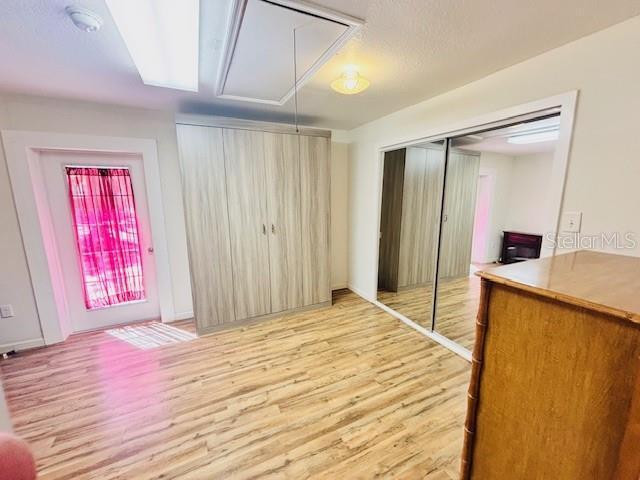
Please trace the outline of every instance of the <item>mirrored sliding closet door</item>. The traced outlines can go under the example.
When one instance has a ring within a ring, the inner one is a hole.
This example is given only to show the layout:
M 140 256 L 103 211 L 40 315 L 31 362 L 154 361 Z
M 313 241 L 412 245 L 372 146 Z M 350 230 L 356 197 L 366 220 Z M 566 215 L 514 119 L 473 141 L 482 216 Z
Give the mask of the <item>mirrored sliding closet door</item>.
M 502 264 L 533 259 L 553 252 L 545 251 L 542 241 L 545 230 L 558 219 L 547 203 L 548 182 L 552 175 L 560 122 L 559 110 L 554 109 L 489 125 L 436 141 L 418 143 L 384 153 L 378 267 L 378 300 L 418 326 L 422 332 L 457 351 L 469 353 L 474 347 L 475 319 L 480 299 L 480 278 L 474 273 Z
M 443 210 L 442 210 L 436 303 L 433 329 L 440 334 L 468 349 L 472 350 L 475 327 L 475 317 L 479 296 L 479 278 L 474 275 L 471 266 L 473 235 L 480 155 L 474 152 L 462 150 L 456 147 L 457 143 L 454 138 L 450 143 L 446 167 Z
M 384 157 L 378 275 L 378 300 L 418 324 L 428 329 L 432 328 L 434 290 L 435 286 L 439 229 L 445 170 L 446 141 L 442 140 L 386 152 Z
M 543 256 L 542 240 L 549 221 L 548 194 L 548 183 L 552 173 L 560 119 L 558 112 L 551 112 L 543 115 L 450 138 L 445 177 L 437 288 L 435 300 L 434 331 L 468 350 L 473 350 L 475 335 L 475 320 L 480 298 L 480 278 L 474 273 L 504 264 L 531 260 Z

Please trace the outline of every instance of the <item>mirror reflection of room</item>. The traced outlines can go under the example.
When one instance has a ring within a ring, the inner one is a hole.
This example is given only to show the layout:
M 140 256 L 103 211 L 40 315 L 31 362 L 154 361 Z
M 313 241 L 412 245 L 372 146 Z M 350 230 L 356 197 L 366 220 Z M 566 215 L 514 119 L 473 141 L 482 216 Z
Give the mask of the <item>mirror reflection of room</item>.
M 552 171 L 560 117 L 556 115 L 550 117 L 451 139 L 451 151 L 464 152 L 465 156 L 452 155 L 448 164 L 442 234 L 437 301 L 434 330 L 470 350 L 473 346 L 476 314 L 479 305 L 480 281 L 475 272 L 502 263 L 511 263 L 540 257 L 545 229 L 548 224 L 548 184 Z M 469 272 L 463 273 L 463 263 L 468 261 Z M 468 163 L 464 169 L 459 163 L 463 157 Z
M 440 334 L 469 350 L 473 348 L 476 312 L 479 304 L 480 280 L 474 273 L 501 263 L 510 263 L 538 257 L 545 254 L 542 239 L 548 224 L 547 185 L 552 171 L 559 124 L 558 114 L 502 127 L 470 133 L 437 142 L 420 144 L 384 153 L 378 284 L 378 300 L 421 326 Z
M 412 146 L 385 153 L 384 162 L 378 274 L 378 300 L 422 326 L 431 328 L 433 292 L 436 272 L 439 226 L 445 165 L 445 140 Z

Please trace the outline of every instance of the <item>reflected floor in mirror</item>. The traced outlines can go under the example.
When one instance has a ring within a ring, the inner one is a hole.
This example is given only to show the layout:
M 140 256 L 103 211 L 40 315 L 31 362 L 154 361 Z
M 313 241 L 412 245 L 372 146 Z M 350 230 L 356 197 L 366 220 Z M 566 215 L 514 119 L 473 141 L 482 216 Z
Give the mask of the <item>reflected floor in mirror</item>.
M 468 349 L 473 350 L 475 326 L 475 321 L 480 295 L 480 278 L 472 274 L 471 276 L 452 279 L 441 279 L 439 283 L 439 292 L 435 331 Z M 378 291 L 378 297 L 379 301 L 417 323 L 426 328 L 431 328 L 430 317 L 432 306 L 433 288 L 430 283 L 422 286 L 397 292 Z

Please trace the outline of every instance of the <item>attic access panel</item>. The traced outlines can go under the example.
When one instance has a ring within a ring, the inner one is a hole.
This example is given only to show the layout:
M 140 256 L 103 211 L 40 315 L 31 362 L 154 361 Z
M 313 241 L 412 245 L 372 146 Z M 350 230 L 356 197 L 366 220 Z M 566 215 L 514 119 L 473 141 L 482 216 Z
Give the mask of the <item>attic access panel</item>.
M 346 16 L 289 0 L 236 0 L 230 26 L 216 91 L 218 97 L 244 101 L 282 105 L 293 95 L 295 82 L 293 58 L 294 54 L 293 33 L 296 28 L 296 49 L 298 88 L 308 81 L 355 32 L 362 25 L 360 21 Z

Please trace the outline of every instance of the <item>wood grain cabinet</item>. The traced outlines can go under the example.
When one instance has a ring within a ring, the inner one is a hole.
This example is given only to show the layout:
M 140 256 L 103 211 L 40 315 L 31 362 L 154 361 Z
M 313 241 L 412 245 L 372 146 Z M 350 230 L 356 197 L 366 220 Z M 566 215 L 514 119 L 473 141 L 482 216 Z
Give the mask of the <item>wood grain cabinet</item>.
M 226 184 L 224 172 L 225 167 L 222 130 L 200 126 L 189 126 L 177 125 L 177 133 L 182 171 L 189 174 L 182 174 L 182 185 L 188 248 L 190 264 L 191 282 L 194 311 L 199 330 L 205 331 L 235 320 L 233 281 Z
M 479 168 L 479 155 L 455 149 L 450 150 L 447 163 L 446 184 L 445 189 L 445 150 L 442 145 L 430 144 L 425 146 L 405 148 L 385 153 L 380 233 L 380 245 L 378 287 L 390 291 L 398 291 L 419 286 L 429 285 L 435 278 L 441 216 L 443 214 L 439 277 L 444 278 L 455 278 L 468 275 L 471 253 L 477 181 Z M 444 187 L 444 209 L 442 208 Z
M 228 211 L 230 230 L 231 252 L 235 314 L 238 320 L 271 313 L 271 295 L 268 233 L 266 227 L 269 220 L 268 216 L 266 196 L 266 171 L 263 138 L 262 132 L 242 130 L 223 129 L 223 142 Z M 188 176 L 189 172 L 184 171 L 183 175 Z
M 302 229 L 301 234 L 303 281 L 303 305 L 309 305 L 331 301 L 329 257 L 330 215 L 329 152 L 329 138 L 318 137 L 300 136 L 301 212 L 301 221 Z
M 269 242 L 269 250 L 271 286 L 271 311 L 278 312 L 303 307 L 302 237 L 300 161 L 298 161 L 300 137 L 296 135 L 264 133 L 267 187 L 267 200 L 269 215 L 267 234 L 271 236 Z
M 329 164 L 330 132 L 310 130 L 297 134 L 287 127 L 255 122 L 229 124 L 223 120 L 200 120 L 201 125 L 178 122 L 177 128 L 182 174 L 184 203 L 195 315 L 199 333 L 206 333 L 232 323 L 330 303 L 329 240 L 330 196 Z
M 482 292 L 477 324 L 462 461 L 462 479 L 614 479 L 637 480 L 640 476 L 640 294 L 640 258 L 583 251 L 514 264 L 481 272 Z
M 467 152 L 454 148 L 450 150 L 447 166 L 444 201 L 444 217 L 442 222 L 440 262 L 438 273 L 440 278 L 458 278 L 468 276 L 471 259 L 476 198 L 480 159 L 480 154 Z

